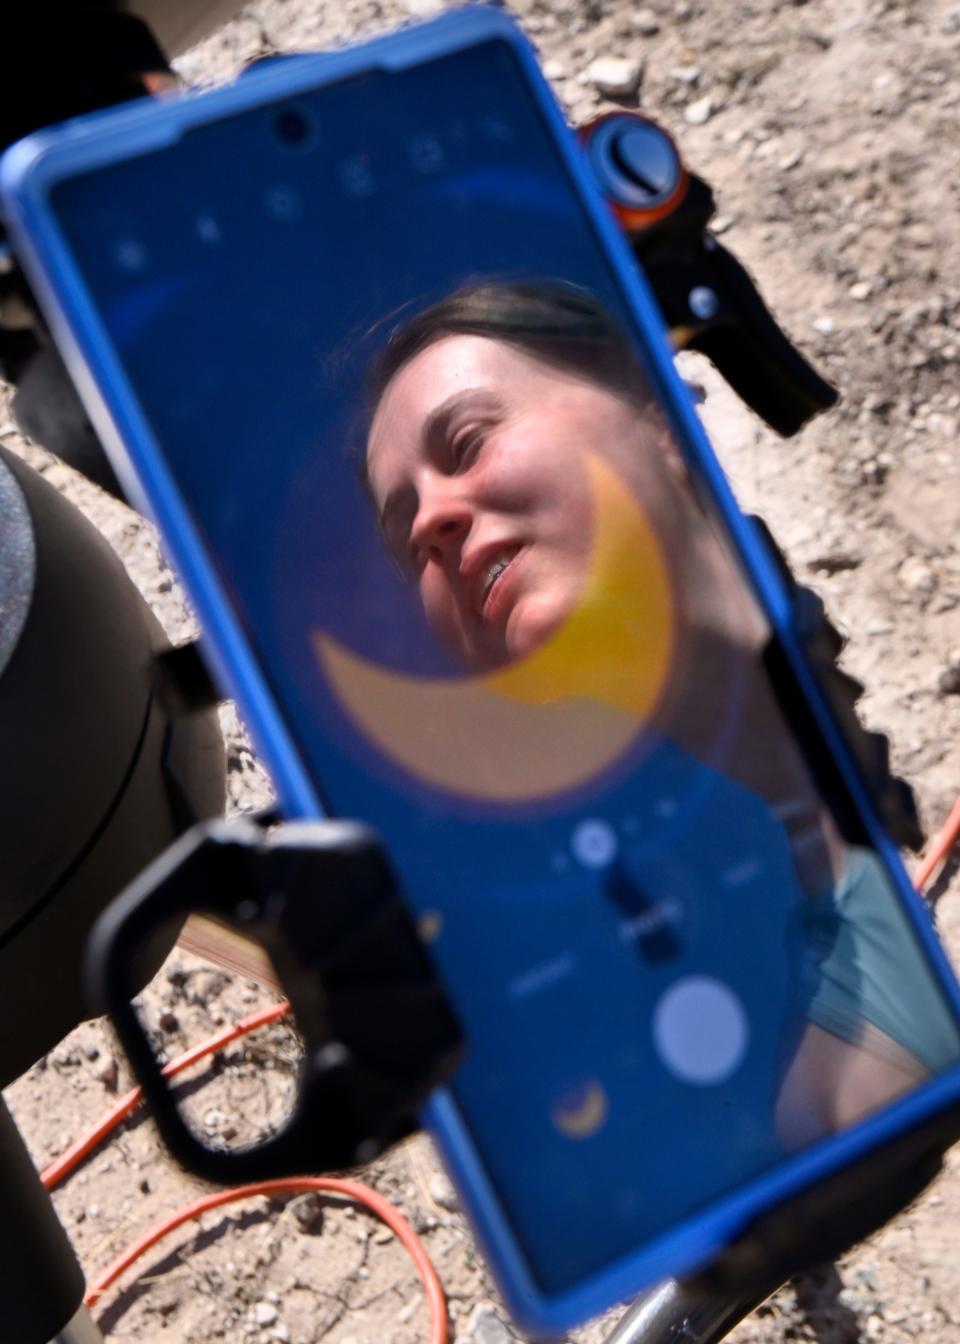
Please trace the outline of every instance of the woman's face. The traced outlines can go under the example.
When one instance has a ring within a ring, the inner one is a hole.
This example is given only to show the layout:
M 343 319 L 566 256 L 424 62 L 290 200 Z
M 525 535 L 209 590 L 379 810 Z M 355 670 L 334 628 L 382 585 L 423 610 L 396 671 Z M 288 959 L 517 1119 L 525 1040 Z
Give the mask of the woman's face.
M 601 454 L 637 485 L 649 514 L 656 517 L 657 468 L 650 465 L 654 435 L 634 405 L 598 384 L 550 365 L 515 347 L 480 335 L 445 336 L 418 353 L 394 375 L 379 402 L 367 444 L 367 472 L 383 534 L 392 553 L 417 582 L 429 626 L 458 661 L 478 670 L 491 669 L 529 654 L 571 614 L 591 560 L 593 511 L 584 453 Z M 650 482 L 637 483 L 637 470 L 650 474 Z

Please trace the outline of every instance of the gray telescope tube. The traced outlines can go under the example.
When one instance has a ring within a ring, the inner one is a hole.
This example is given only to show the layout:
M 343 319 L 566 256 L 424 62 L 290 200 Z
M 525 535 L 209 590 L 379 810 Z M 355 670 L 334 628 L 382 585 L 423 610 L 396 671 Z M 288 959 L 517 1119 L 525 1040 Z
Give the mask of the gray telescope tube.
M 221 813 L 225 791 L 224 751 L 215 708 L 173 720 L 154 694 L 153 667 L 156 654 L 168 647 L 161 629 L 109 545 L 75 507 L 15 455 L 0 449 L 0 938 L 0 1012 L 7 1027 L 0 1037 L 0 1086 L 5 1086 L 90 1014 L 81 981 L 83 949 L 89 929 L 110 900 L 190 825 Z M 147 958 L 142 979 L 154 973 L 176 931 Z

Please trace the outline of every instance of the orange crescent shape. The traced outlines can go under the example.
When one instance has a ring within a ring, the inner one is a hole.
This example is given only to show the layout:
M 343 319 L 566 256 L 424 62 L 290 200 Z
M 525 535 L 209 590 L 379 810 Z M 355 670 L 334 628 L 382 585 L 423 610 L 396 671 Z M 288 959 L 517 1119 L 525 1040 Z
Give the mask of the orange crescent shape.
M 393 671 L 350 650 L 319 629 L 311 635 L 322 672 L 348 715 L 384 755 L 427 783 L 453 793 L 496 802 L 532 800 L 578 787 L 613 763 L 638 735 L 658 702 L 670 668 L 674 642 L 674 618 L 668 571 L 657 539 L 629 486 L 598 456 L 587 458 L 594 503 L 594 543 L 589 570 L 575 610 L 537 651 L 494 674 L 453 679 L 415 676 Z
M 590 1137 L 601 1129 L 607 1118 L 609 1110 L 609 1104 L 606 1092 L 598 1081 L 592 1080 L 587 1087 L 582 1101 L 578 1104 L 568 1101 L 558 1103 L 551 1111 L 551 1119 L 556 1129 L 566 1137 L 578 1140 Z

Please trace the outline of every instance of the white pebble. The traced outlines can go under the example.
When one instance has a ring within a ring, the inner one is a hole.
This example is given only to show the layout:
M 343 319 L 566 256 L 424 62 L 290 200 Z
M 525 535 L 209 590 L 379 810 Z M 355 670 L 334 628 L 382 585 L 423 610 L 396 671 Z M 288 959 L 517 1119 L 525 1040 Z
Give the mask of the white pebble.
M 711 118 L 715 109 L 713 100 L 709 94 L 692 103 L 685 109 L 684 116 L 686 122 L 691 125 L 703 125 Z
M 629 97 L 637 92 L 643 73 L 643 65 L 641 61 L 617 57 L 600 57 L 593 61 L 585 72 L 587 81 L 605 96 L 616 98 Z
M 636 31 L 642 36 L 655 36 L 660 30 L 660 22 L 655 12 L 650 9 L 641 9 L 634 14 L 633 25 Z
M 909 556 L 898 569 L 898 579 L 909 591 L 920 593 L 931 593 L 937 586 L 938 581 L 935 573 L 923 560 L 915 556 Z
M 438 1174 L 432 1177 L 429 1182 L 429 1193 L 434 1202 L 443 1208 L 452 1211 L 458 1209 L 458 1202 L 456 1194 L 449 1182 L 443 1176 Z

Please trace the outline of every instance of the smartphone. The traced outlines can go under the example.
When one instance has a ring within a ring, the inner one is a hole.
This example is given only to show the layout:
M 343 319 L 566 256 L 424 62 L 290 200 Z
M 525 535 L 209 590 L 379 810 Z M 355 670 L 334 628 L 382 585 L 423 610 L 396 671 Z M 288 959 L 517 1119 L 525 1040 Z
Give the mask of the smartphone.
M 157 522 L 203 623 L 205 649 L 220 683 L 240 704 L 288 815 L 362 818 L 379 832 L 466 1031 L 466 1059 L 426 1115 L 512 1312 L 528 1330 L 561 1331 L 654 1280 L 708 1265 L 753 1219 L 956 1104 L 960 1088 L 957 986 L 802 655 L 783 578 L 737 507 L 674 369 L 663 323 L 523 37 L 503 13 L 473 8 L 350 50 L 270 65 L 219 91 L 111 112 L 30 137 L 2 161 L 3 212 L 20 257 L 123 483 Z

